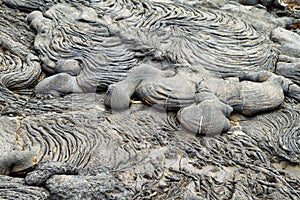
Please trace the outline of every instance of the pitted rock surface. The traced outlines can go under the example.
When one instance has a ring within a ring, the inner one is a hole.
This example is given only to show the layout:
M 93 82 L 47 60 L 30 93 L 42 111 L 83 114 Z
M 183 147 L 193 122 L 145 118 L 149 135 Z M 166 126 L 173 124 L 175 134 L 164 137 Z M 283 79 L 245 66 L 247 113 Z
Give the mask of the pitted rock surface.
M 298 10 L 280 7 L 275 1 L 186 1 L 182 3 L 175 1 L 138 1 L 130 0 L 90 1 L 2 0 L 0 12 L 0 174 L 0 198 L 5 199 L 264 199 L 300 199 L 299 103 L 299 78 L 297 74 L 299 66 L 298 45 Z M 212 133 L 213 137 L 200 136 L 191 127 L 199 128 L 199 121 L 202 129 Z M 242 5 L 237 2 L 256 6 Z

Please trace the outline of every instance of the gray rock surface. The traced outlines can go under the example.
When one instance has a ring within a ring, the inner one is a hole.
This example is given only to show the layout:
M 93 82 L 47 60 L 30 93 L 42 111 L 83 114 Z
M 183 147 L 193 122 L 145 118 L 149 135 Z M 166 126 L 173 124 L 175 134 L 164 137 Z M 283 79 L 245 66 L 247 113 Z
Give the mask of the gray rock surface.
M 20 199 L 24 200 L 29 199 L 35 199 L 37 200 L 42 199 L 46 199 L 50 198 L 50 194 L 47 190 L 43 188 L 30 186 L 26 185 L 24 179 L 20 178 L 16 178 L 0 175 L 1 184 L 0 185 L 0 198 L 3 199 Z
M 271 39 L 275 42 L 279 44 L 278 47 L 281 51 L 283 54 L 294 57 L 299 58 L 300 49 L 300 45 L 299 41 L 300 37 L 297 33 L 294 33 L 285 29 L 281 28 L 277 28 L 273 30 L 271 34 Z
M 259 1 L 264 5 L 245 6 L 233 1 L 160 1 L 156 3 L 149 1 L 97 1 L 1 0 L 0 13 L 0 174 L 0 199 L 233 199 L 300 199 L 299 103 L 299 88 L 297 43 L 298 11 L 280 7 L 269 6 L 270 1 Z M 213 137 L 197 136 L 198 123 L 212 133 Z M 153 67 L 147 73 L 143 70 L 136 72 L 144 65 Z

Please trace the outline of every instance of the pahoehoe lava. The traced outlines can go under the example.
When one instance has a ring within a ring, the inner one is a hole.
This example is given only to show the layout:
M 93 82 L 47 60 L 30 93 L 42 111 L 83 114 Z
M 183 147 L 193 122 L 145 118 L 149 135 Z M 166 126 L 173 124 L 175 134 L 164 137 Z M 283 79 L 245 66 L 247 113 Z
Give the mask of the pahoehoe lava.
M 247 15 L 252 16 L 254 11 L 237 3 L 226 1 L 229 7 L 221 8 L 225 1 L 197 2 L 160 1 L 110 0 L 106 1 L 42 0 L 2 0 L 0 9 L 0 174 L 0 198 L 7 199 L 205 199 L 296 199 L 300 198 L 300 186 L 299 165 L 300 161 L 299 132 L 299 95 L 297 70 L 300 62 L 297 57 L 298 47 L 291 42 L 300 38 L 296 31 L 288 31 L 289 23 L 284 27 L 276 21 L 279 17 L 268 15 L 274 8 L 274 13 L 283 12 L 288 16 L 288 22 L 297 21 L 296 14 L 281 8 L 269 7 L 268 11 L 257 6 L 275 26 L 282 26 L 273 30 L 259 30 L 259 22 L 247 21 Z M 206 118 L 218 124 L 208 131 L 219 130 L 220 121 L 227 120 L 222 134 L 205 137 L 194 134 L 190 117 L 196 118 L 196 127 L 205 129 Z M 243 14 L 230 13 L 230 9 L 239 9 Z M 204 111 L 198 118 L 198 108 L 215 112 Z M 183 119 L 180 114 L 189 117 Z

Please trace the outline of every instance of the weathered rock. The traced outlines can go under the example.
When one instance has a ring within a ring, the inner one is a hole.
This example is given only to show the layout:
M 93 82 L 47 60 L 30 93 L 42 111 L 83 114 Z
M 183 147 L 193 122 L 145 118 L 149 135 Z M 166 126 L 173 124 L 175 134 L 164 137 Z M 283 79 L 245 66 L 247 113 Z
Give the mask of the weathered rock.
M 273 30 L 271 34 L 271 39 L 275 42 L 279 44 L 278 47 L 280 49 L 282 53 L 286 55 L 295 57 L 299 57 L 300 53 L 300 44 L 299 42 L 300 36 L 297 34 L 282 28 L 277 28 Z
M 246 125 L 244 131 L 249 134 L 255 134 L 263 129 L 267 129 L 267 131 L 276 134 L 271 137 L 265 134 L 264 142 L 260 144 L 261 148 L 266 149 L 273 149 L 276 153 L 278 155 L 292 162 L 299 163 L 300 159 L 299 155 L 297 155 L 300 151 L 298 142 L 299 140 L 293 138 L 299 138 L 299 133 L 296 131 L 289 131 L 292 129 L 299 129 L 298 118 L 299 113 L 297 108 L 288 108 L 283 110 L 276 114 L 277 118 L 272 118 L 273 114 L 269 114 L 258 116 L 254 123 L 250 122 L 246 124 L 247 123 L 241 122 Z M 270 145 L 274 140 L 279 142 L 276 145 L 271 147 Z M 272 126 L 265 125 L 272 122 Z M 255 127 L 251 126 L 255 123 Z M 290 128 L 283 128 L 288 127 Z
M 38 106 L 35 101 L 29 106 L 33 109 L 40 110 L 37 118 L 31 117 L 22 121 L 23 129 L 34 144 L 42 143 L 41 138 L 30 134 L 44 134 L 43 138 L 56 137 L 57 142 L 53 142 L 50 147 L 44 146 L 43 160 L 55 160 L 74 164 L 80 168 L 79 175 L 56 175 L 45 181 L 52 198 L 72 197 L 73 193 L 65 191 L 77 190 L 74 194 L 87 198 L 92 197 L 96 194 L 118 197 L 130 197 L 144 198 L 151 197 L 158 198 L 187 197 L 195 195 L 199 198 L 212 197 L 219 194 L 220 190 L 224 191 L 224 198 L 230 196 L 235 193 L 245 197 L 252 195 L 262 198 L 280 193 L 282 198 L 298 197 L 292 190 L 299 190 L 297 180 L 291 178 L 286 174 L 281 174 L 272 167 L 271 163 L 284 158 L 296 161 L 299 154 L 289 154 L 287 146 L 283 149 L 280 145 L 282 127 L 297 129 L 297 123 L 289 124 L 280 119 L 277 128 L 270 131 L 264 131 L 270 122 L 266 123 L 260 118 L 253 118 L 248 127 L 247 121 L 243 122 L 243 130 L 249 134 L 238 132 L 230 133 L 212 138 L 203 138 L 195 137 L 184 132 L 179 129 L 174 115 L 147 109 L 143 106 L 133 105 L 130 112 L 103 114 L 100 107 L 97 112 L 92 108 L 98 105 L 84 102 L 93 98 L 97 100 L 102 98 L 98 95 L 73 95 L 68 98 L 50 99 L 40 100 Z M 277 189 L 266 191 L 262 195 L 259 191 L 275 181 L 268 176 L 276 176 Z M 50 135 L 56 131 L 61 131 L 63 137 L 69 140 L 68 145 L 56 135 Z M 46 117 L 52 108 L 47 105 L 57 105 L 57 112 L 53 113 L 53 117 Z M 277 114 L 287 112 L 284 109 L 278 113 L 264 115 L 271 121 Z M 110 181 L 112 185 L 120 185 L 120 189 L 113 190 L 110 184 L 104 184 Z M 238 178 L 223 175 L 240 172 Z M 61 121 L 62 116 L 68 120 L 72 119 L 72 123 Z M 90 136 L 96 132 L 96 134 L 88 140 L 84 139 L 85 135 Z M 234 189 L 236 182 L 240 183 L 239 188 Z M 287 117 L 282 115 L 283 119 L 299 119 Z M 81 189 L 77 184 L 87 185 Z M 61 149 L 59 153 L 50 149 Z M 253 130 L 253 126 L 257 126 L 258 131 Z M 99 144 L 90 144 L 91 140 Z M 265 124 L 261 127 L 257 122 Z M 73 152 L 69 156 L 65 152 Z M 264 175 L 255 176 L 259 172 Z M 198 189 L 197 183 L 202 182 Z M 188 185 L 189 190 L 183 189 Z M 294 115 L 295 110 L 289 112 Z M 256 182 L 256 186 L 249 187 Z M 294 132 L 287 131 L 288 135 Z M 71 145 L 81 144 L 76 147 Z M 63 115 L 58 113 L 64 111 Z M 43 128 L 36 125 L 43 125 Z M 79 135 L 81 130 L 83 135 Z M 287 185 L 290 189 L 286 190 Z M 249 184 L 244 181 L 248 180 Z
M 274 14 L 270 13 L 266 8 L 250 6 L 246 6 L 238 4 L 239 5 L 231 4 L 227 4 L 220 8 L 220 9 L 225 11 L 234 16 L 245 21 L 255 27 L 255 30 L 262 33 L 266 33 L 269 35 L 271 31 L 275 28 L 280 27 L 285 28 L 293 24 L 293 19 L 286 16 L 284 17 L 279 18 Z
M 41 68 L 40 63 L 38 57 L 33 54 L 30 49 L 30 46 L 33 40 L 33 34 L 30 30 L 27 24 L 24 22 L 25 14 L 15 10 L 7 8 L 6 6 L 1 6 L 0 9 L 1 22 L 0 23 L 1 32 L 0 43 L 0 80 L 2 85 L 11 90 L 18 91 L 22 94 L 22 90 L 32 88 L 37 82 L 41 74 Z M 13 14 L 8 16 L 7 12 L 11 12 Z
M 279 59 L 276 65 L 276 73 L 280 74 L 288 78 L 294 82 L 299 85 L 300 84 L 299 79 L 298 75 L 299 77 L 300 62 L 300 58 L 295 58 L 283 55 L 282 55 L 278 57 L 280 58 Z
M 179 102 L 183 109 L 200 97 L 193 97 L 199 82 L 199 75 L 219 84 L 207 84 L 215 91 L 244 83 L 250 92 L 247 98 L 253 106 L 261 107 L 260 103 L 270 103 L 274 107 L 273 101 L 257 101 L 257 90 L 266 99 L 273 92 L 298 99 L 299 93 L 296 85 L 298 78 L 289 67 L 298 62 L 297 58 L 280 56 L 276 72 L 289 78 L 261 73 L 262 69 L 274 71 L 278 53 L 274 49 L 267 33 L 275 26 L 285 27 L 285 19 L 277 19 L 265 10 L 248 9 L 249 16 L 258 15 L 250 24 L 250 18 L 239 17 L 238 13 L 230 15 L 228 11 L 216 11 L 208 7 L 220 8 L 225 1 L 200 2 L 208 8 L 193 8 L 184 4 L 150 3 L 146 1 L 63 1 L 9 0 L 2 0 L 6 4 L 24 11 L 20 12 L 2 5 L 0 38 L 4 38 L 5 51 L 1 51 L 4 67 L 10 66 L 7 74 L 17 71 L 15 76 L 6 75 L 5 84 L 0 84 L 0 154 L 5 162 L 0 162 L 1 172 L 13 176 L 26 176 L 27 185 L 23 178 L 0 176 L 0 198 L 15 199 L 19 198 L 56 199 L 80 198 L 129 199 L 226 199 L 234 198 L 249 199 L 300 199 L 298 131 L 299 127 L 299 105 L 287 97 L 279 109 L 249 118 L 235 113 L 226 118 L 229 109 L 216 117 L 229 121 L 231 128 L 226 133 L 212 137 L 198 137 L 181 128 L 175 112 L 159 111 L 156 107 L 132 103 L 131 108 L 118 112 L 104 108 L 104 94 L 85 93 L 56 97 L 49 95 L 31 96 L 32 88 L 39 79 L 43 79 L 39 85 L 51 91 L 61 88 L 57 93 L 62 95 L 75 90 L 68 84 L 55 85 L 62 77 L 74 84 L 74 78 L 87 83 L 95 76 L 101 75 L 92 87 L 79 87 L 86 91 L 103 91 L 108 85 L 131 76 L 143 64 L 155 66 L 157 70 L 166 72 L 161 77 L 151 74 L 146 83 L 168 86 L 160 89 L 145 90 L 141 87 L 142 95 L 133 94 L 132 100 L 143 97 L 168 108 Z M 113 63 L 108 70 L 103 66 L 82 75 L 87 66 L 96 66 L 101 60 L 105 64 Z M 158 91 L 163 91 L 162 96 L 166 97 L 171 88 L 180 98 L 173 95 L 168 103 L 159 98 Z M 220 98 L 213 100 L 210 108 L 221 113 L 223 106 L 217 103 Z M 187 85 L 173 84 L 163 79 L 182 80 L 188 77 L 184 82 L 193 81 Z M 37 67 L 43 64 L 43 73 L 39 76 L 29 70 Z M 268 28 L 260 29 L 259 19 L 263 14 Z M 25 17 L 33 11 L 27 19 L 37 32 L 30 32 Z M 245 90 L 233 88 L 235 97 L 242 97 L 238 93 Z M 240 76 L 224 80 L 213 75 L 228 76 Z M 12 57 L 17 64 L 21 60 L 22 65 L 9 63 Z M 125 91 L 129 95 L 133 91 L 123 88 L 120 94 Z M 55 164 L 41 165 L 45 160 Z M 38 41 L 32 44 L 36 33 Z M 175 79 L 179 74 L 184 75 L 179 79 Z M 26 59 L 28 55 L 33 55 L 32 59 Z M 103 85 L 96 82 L 105 80 Z M 73 169 L 70 176 L 68 169 Z M 292 41 L 287 40 L 285 46 Z M 30 156 L 22 156 L 28 152 Z M 249 21 L 245 24 L 242 19 Z
M 204 7 L 217 9 L 223 6 L 228 3 L 228 0 L 186 0 L 183 2 L 191 5 L 196 8 L 202 8 Z M 176 1 L 172 1 L 172 0 L 169 2 L 175 2 L 176 4 Z M 163 2 L 165 2 L 164 0 Z
M 45 200 L 50 198 L 50 194 L 49 193 L 46 189 L 37 187 L 34 187 L 26 185 L 24 179 L 20 178 L 16 178 L 0 175 L 0 182 L 1 180 L 0 189 L 0 198 L 3 199 L 22 199 L 20 200 L 33 199 L 39 200 L 41 199 Z
M 250 70 L 261 69 L 272 70 L 276 56 L 266 38 L 258 33 L 254 29 L 238 19 L 215 11 L 203 10 L 196 10 L 186 5 L 164 4 L 165 9 L 159 9 L 149 23 L 143 23 L 147 16 L 140 17 L 140 12 L 154 12 L 154 8 L 159 8 L 160 4 L 146 2 L 143 7 L 141 3 L 127 2 L 127 7 L 123 7 L 124 2 L 119 1 L 114 3 L 122 8 L 123 17 L 115 16 L 114 11 L 109 7 L 110 3 L 102 3 L 94 6 L 93 10 L 83 6 L 77 8 L 58 3 L 43 14 L 38 11 L 31 13 L 28 18 L 30 25 L 36 30 L 35 47 L 39 53 L 45 70 L 52 72 L 63 72 L 59 64 L 65 60 L 77 60 L 80 64 L 80 70 L 78 75 L 68 79 L 74 86 L 74 92 L 78 92 L 77 87 L 86 92 L 104 89 L 110 84 L 124 79 L 130 68 L 137 66 L 144 62 L 143 57 L 155 63 L 158 58 L 160 62 L 188 64 L 193 66 L 200 65 L 214 74 L 221 76 L 230 76 L 238 74 L 242 70 Z M 57 78 L 42 80 L 41 85 L 55 85 Z M 38 92 L 55 93 L 38 84 Z M 101 17 L 94 17 L 98 7 L 105 11 Z M 178 19 L 173 22 L 169 15 L 168 10 L 177 10 L 172 15 Z M 58 90 L 65 89 L 65 93 L 73 92 L 70 87 L 66 88 L 58 85 Z M 60 10 L 73 13 L 67 18 L 60 14 Z M 80 33 L 83 26 L 87 34 L 84 38 Z M 169 43 L 157 42 L 168 38 Z M 171 34 L 170 29 L 177 31 Z M 180 38 L 180 43 L 174 42 Z M 224 55 L 222 49 L 227 49 Z M 60 43 L 63 39 L 68 42 Z M 189 20 L 193 16 L 193 23 Z M 190 54 L 183 53 L 188 50 Z
M 112 176 L 108 174 L 103 173 L 95 176 L 80 176 L 56 175 L 51 178 L 46 182 L 45 187 L 49 190 L 52 195 L 52 199 L 117 199 L 128 199 L 133 198 L 133 192 L 128 189 L 124 184 Z
M 77 175 L 78 173 L 78 169 L 69 164 L 65 163 L 53 162 L 43 162 L 39 164 L 38 165 L 33 172 L 28 173 L 25 179 L 25 180 L 28 185 L 32 185 L 39 186 L 45 183 L 51 176 L 59 174 L 72 175 Z
M 116 84 L 111 85 L 105 97 L 104 104 L 108 107 L 114 110 L 124 110 L 130 106 L 131 97 L 133 94 L 148 105 L 164 110 L 179 111 L 177 117 L 182 126 L 193 133 L 209 135 L 221 133 L 228 130 L 230 126 L 229 121 L 226 119 L 233 110 L 248 115 L 253 115 L 262 112 L 273 110 L 279 107 L 284 102 L 284 93 L 300 102 L 300 87 L 288 79 L 268 72 L 249 72 L 240 75 L 239 79 L 229 79 L 227 80 L 211 77 L 204 73 L 204 69 L 199 73 L 193 72 L 193 74 L 187 72 L 161 71 L 150 66 L 144 66 L 135 70 L 124 80 Z

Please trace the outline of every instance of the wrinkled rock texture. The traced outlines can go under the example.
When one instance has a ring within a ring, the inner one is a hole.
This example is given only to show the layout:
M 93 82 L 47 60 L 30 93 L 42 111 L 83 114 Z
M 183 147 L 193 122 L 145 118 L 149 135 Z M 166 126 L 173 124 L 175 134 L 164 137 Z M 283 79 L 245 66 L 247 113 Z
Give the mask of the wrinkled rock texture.
M 27 0 L 3 0 L 0 9 L 0 175 L 0 199 L 268 199 L 300 199 L 300 107 L 295 97 L 299 81 L 300 60 L 299 11 L 278 5 L 278 1 L 240 1 L 218 0 L 156 1 L 145 1 L 123 0 L 119 1 Z M 186 131 L 177 120 L 175 112 L 162 110 L 143 104 L 133 104 L 122 112 L 104 107 L 105 93 L 108 86 L 123 80 L 141 63 L 157 66 L 160 70 L 172 68 L 194 72 L 202 65 L 203 74 L 207 72 L 218 79 L 237 77 L 242 73 L 266 71 L 288 79 L 293 83 L 282 89 L 285 93 L 284 101 L 278 108 L 251 116 L 233 113 L 229 117 L 231 127 L 227 132 L 211 137 L 203 137 Z

